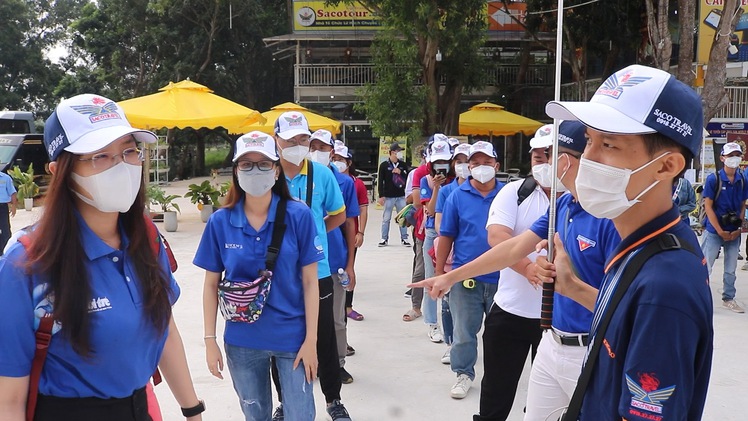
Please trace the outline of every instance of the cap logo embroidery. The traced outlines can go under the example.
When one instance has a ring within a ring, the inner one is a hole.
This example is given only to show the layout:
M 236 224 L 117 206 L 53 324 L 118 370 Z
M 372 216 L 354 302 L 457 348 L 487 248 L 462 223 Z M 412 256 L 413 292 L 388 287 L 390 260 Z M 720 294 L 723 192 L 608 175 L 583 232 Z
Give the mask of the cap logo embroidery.
M 663 402 L 669 399 L 677 387 L 674 385 L 660 389 L 658 389 L 660 382 L 656 377 L 654 373 L 643 373 L 639 375 L 639 382 L 634 381 L 627 373 L 626 376 L 627 387 L 633 396 L 631 400 L 631 406 L 649 412 L 661 414 L 663 410 Z
M 578 245 L 580 252 L 585 250 L 596 246 L 596 241 L 588 239 L 580 234 L 580 235 L 577 236 Z
M 433 147 L 433 153 L 444 153 L 446 150 L 446 146 L 448 145 L 440 144 L 435 144 Z
M 264 147 L 264 145 L 268 138 L 267 136 L 262 136 L 261 138 L 261 135 L 255 133 L 251 135 L 251 137 L 243 139 L 244 143 L 245 143 L 245 147 Z
M 71 108 L 77 112 L 84 115 L 88 115 L 90 122 L 95 123 L 102 121 L 114 119 L 121 119 L 121 117 L 117 111 L 117 104 L 111 101 L 107 102 L 101 98 L 94 98 L 93 105 L 71 105 Z
M 567 144 L 571 144 L 573 143 L 573 139 L 570 137 L 563 134 L 559 133 L 558 138 L 559 141 Z
M 292 115 L 289 117 L 284 117 L 289 127 L 298 126 L 302 126 L 302 115 Z
M 630 71 L 623 74 L 619 80 L 616 74 L 611 75 L 598 89 L 594 95 L 604 95 L 615 99 L 619 99 L 623 92 L 624 88 L 635 86 L 652 78 L 651 77 L 633 76 L 633 72 Z

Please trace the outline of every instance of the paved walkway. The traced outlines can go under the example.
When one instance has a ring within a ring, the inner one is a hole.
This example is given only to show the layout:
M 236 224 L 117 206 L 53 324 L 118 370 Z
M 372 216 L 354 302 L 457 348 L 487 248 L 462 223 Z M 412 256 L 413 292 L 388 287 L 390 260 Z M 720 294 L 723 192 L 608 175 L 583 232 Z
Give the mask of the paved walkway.
M 357 284 L 354 307 L 365 316 L 365 321 L 349 321 L 349 342 L 356 350 L 356 355 L 348 357 L 346 367 L 356 380 L 352 384 L 343 385 L 342 398 L 355 421 L 375 421 L 404 420 L 413 421 L 470 420 L 472 414 L 477 412 L 482 372 L 482 352 L 476 367 L 477 379 L 467 398 L 459 401 L 449 398 L 449 390 L 456 379 L 448 366 L 439 362 L 446 345 L 431 343 L 426 336 L 427 330 L 421 318 L 408 324 L 400 318 L 411 302 L 402 297 L 411 274 L 412 250 L 399 245 L 396 227 L 392 224 L 390 237 L 392 245 L 385 248 L 377 248 L 382 212 L 371 205 L 364 244 L 357 257 Z M 181 296 L 174 308 L 175 317 L 183 338 L 196 389 L 208 408 L 203 418 L 207 421 L 244 420 L 226 368 L 223 382 L 210 375 L 205 364 L 202 321 L 202 288 L 204 272 L 191 263 L 204 226 L 195 207 L 186 199 L 178 199 L 181 210 L 178 232 L 165 233 L 181 266 L 175 275 L 181 287 Z M 721 307 L 720 295 L 722 259 L 716 262 L 712 286 L 715 306 L 714 324 L 716 336 L 713 373 L 704 420 L 748 420 L 748 326 L 748 315 L 735 314 Z M 165 420 L 184 419 L 166 384 L 156 387 Z M 527 366 L 509 420 L 520 421 L 527 389 Z M 38 217 L 40 209 L 36 208 L 31 212 L 20 210 L 12 222 L 14 229 L 30 224 Z M 748 272 L 738 271 L 737 300 L 748 305 Z M 173 183 L 165 189 L 171 194 L 185 194 L 188 184 L 203 180 L 195 179 Z M 324 399 L 317 383 L 315 390 L 317 405 L 317 420 L 329 420 L 324 410 Z

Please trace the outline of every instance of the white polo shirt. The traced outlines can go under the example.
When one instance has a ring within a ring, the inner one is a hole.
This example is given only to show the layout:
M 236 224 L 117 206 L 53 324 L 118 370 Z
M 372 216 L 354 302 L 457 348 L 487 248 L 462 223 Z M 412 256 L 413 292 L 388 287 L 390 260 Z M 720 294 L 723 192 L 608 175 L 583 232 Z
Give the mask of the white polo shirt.
M 510 228 L 514 237 L 530 228 L 537 219 L 546 214 L 549 204 L 549 200 L 542 188 L 536 185 L 534 192 L 517 207 L 518 191 L 524 180 L 517 180 L 507 184 L 497 195 L 490 206 L 486 227 L 496 224 Z M 540 318 L 542 288 L 535 289 L 522 274 L 516 272 L 510 268 L 506 268 L 501 271 L 497 292 L 494 297 L 494 302 L 504 310 L 521 317 L 528 318 Z M 527 256 L 533 263 L 538 254 L 534 252 Z M 541 251 L 542 256 L 547 252 Z

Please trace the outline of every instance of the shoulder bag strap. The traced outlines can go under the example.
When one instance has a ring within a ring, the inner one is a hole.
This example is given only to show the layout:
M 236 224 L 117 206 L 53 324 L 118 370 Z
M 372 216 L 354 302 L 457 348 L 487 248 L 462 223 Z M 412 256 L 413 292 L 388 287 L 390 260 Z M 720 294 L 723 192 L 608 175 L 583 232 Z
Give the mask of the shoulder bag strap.
M 310 209 L 312 204 L 313 184 L 313 165 L 312 161 L 307 161 L 307 179 L 306 200 L 306 204 Z
M 54 321 L 50 313 L 40 319 L 40 324 L 35 333 L 36 346 L 32 364 L 29 382 L 29 388 L 27 401 L 26 416 L 26 421 L 33 421 L 35 412 L 38 394 L 38 390 L 40 378 L 47 355 L 50 342 L 52 338 L 52 332 Z
M 606 309 L 595 335 L 593 344 L 579 378 L 567 410 L 561 417 L 561 421 L 577 421 L 580 414 L 581 408 L 586 390 L 597 361 L 605 334 L 614 313 L 619 303 L 643 265 L 652 256 L 662 251 L 684 249 L 694 252 L 693 248 L 687 242 L 681 242 L 679 238 L 671 233 L 663 233 L 658 236 L 646 246 L 630 260 L 621 277 L 614 293 Z
M 278 256 L 283 238 L 286 228 L 285 220 L 287 200 L 282 198 L 277 202 L 276 212 L 271 242 L 267 250 L 266 263 L 266 269 L 272 271 Z

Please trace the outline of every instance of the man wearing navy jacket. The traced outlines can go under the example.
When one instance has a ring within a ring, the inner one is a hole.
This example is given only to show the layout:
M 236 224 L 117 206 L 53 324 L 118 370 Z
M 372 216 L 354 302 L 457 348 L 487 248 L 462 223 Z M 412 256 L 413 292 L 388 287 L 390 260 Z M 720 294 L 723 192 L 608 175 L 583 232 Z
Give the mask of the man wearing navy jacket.
M 550 102 L 545 109 L 554 118 L 579 120 L 587 126 L 588 142 L 581 160 L 575 184 L 579 202 L 586 211 L 597 217 L 611 219 L 623 240 L 606 261 L 605 275 L 599 291 L 586 284 L 566 281 L 572 279 L 567 257 L 560 246 L 554 263 L 556 279 L 556 290 L 595 311 L 590 333 L 593 343 L 597 334 L 602 334 L 602 345 L 597 352 L 597 360 L 584 393 L 579 420 L 699 420 L 702 414 L 710 376 L 713 347 L 712 302 L 706 265 L 694 233 L 681 221 L 678 209 L 671 200 L 673 183 L 700 149 L 703 118 L 700 98 L 692 89 L 662 70 L 634 65 L 617 72 L 606 80 L 589 102 Z M 615 308 L 609 306 L 625 270 L 638 253 L 655 239 L 663 241 L 663 233 L 681 247 L 658 252 L 646 260 Z M 606 331 L 599 333 L 601 321 L 609 311 L 613 315 Z

